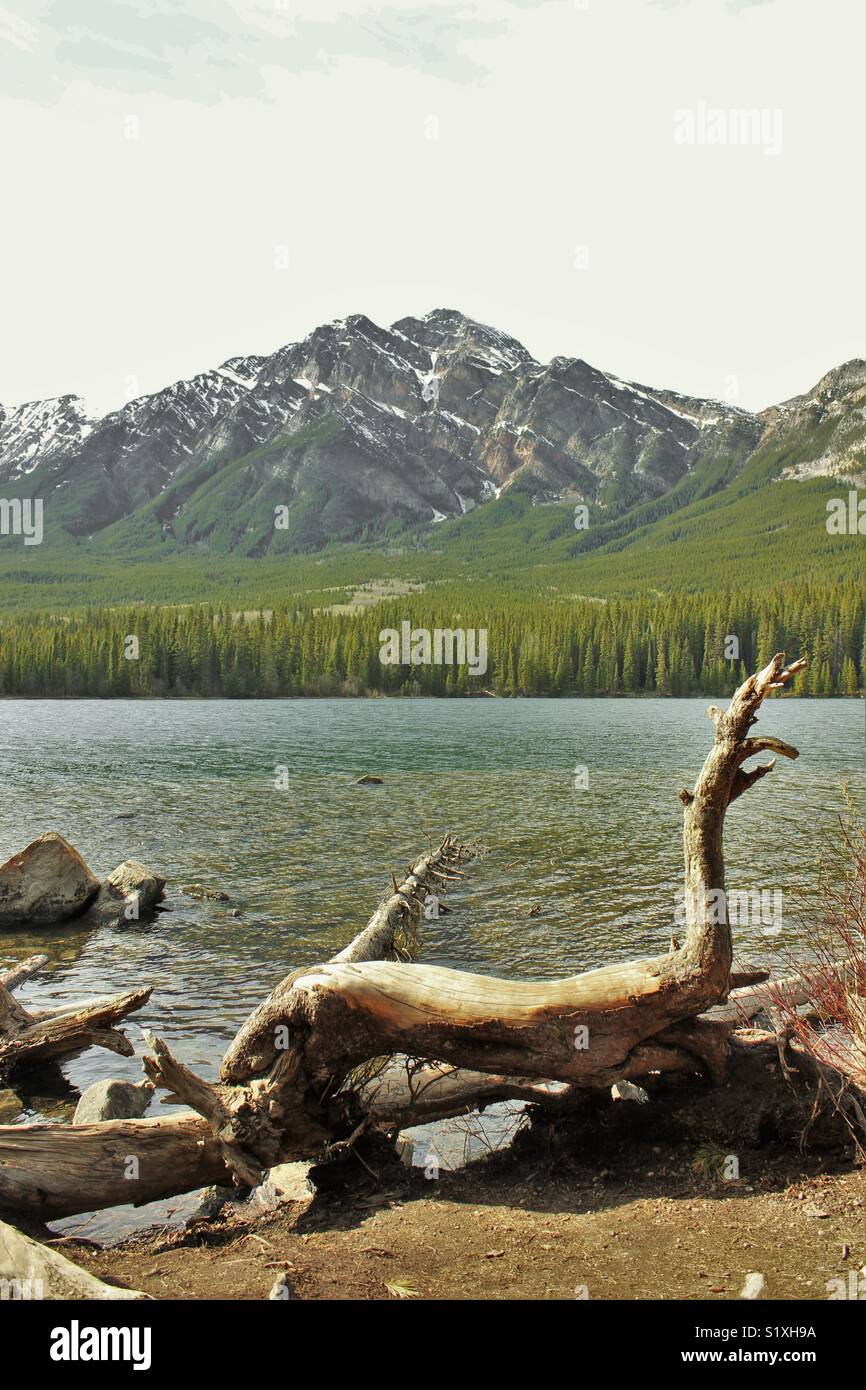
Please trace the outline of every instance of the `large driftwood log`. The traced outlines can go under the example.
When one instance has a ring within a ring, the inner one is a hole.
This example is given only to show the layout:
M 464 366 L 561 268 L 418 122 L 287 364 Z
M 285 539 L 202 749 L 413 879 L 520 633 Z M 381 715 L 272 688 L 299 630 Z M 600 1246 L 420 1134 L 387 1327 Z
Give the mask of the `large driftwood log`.
M 792 759 L 798 752 L 777 740 L 749 735 L 764 698 L 785 686 L 805 662 L 786 667 L 781 653 L 737 690 L 726 713 L 711 707 L 716 739 L 692 791 L 683 791 L 686 930 L 684 944 L 659 957 L 609 966 L 554 982 L 513 982 L 408 962 L 398 936 L 418 925 L 426 896 L 458 876 L 463 852 L 450 838 L 413 868 L 351 945 L 327 964 L 291 972 L 244 1024 L 224 1057 L 217 1084 L 196 1077 L 156 1038 L 144 1066 L 152 1080 L 203 1117 L 189 1122 L 201 1138 L 209 1161 L 223 1162 L 241 1183 L 255 1186 L 273 1163 L 312 1157 L 345 1144 L 371 1126 L 392 1127 L 463 1112 L 508 1096 L 554 1104 L 655 1071 L 676 1070 L 723 1076 L 734 1019 L 713 1013 L 732 989 L 732 942 L 724 889 L 723 825 L 728 805 L 769 772 L 774 763 L 745 771 L 744 762 L 765 749 Z M 79 1211 L 120 1199 L 106 1180 L 78 1195 Z M 191 1187 L 177 1151 L 170 1158 L 177 1192 Z M 150 1121 L 124 1122 L 124 1138 L 135 1153 L 135 1138 Z M 22 1140 L 0 1130 L 7 1165 Z M 50 1196 L 56 1207 L 76 1200 L 60 1182 Z M 6 1198 L 29 1182 L 19 1166 L 17 1179 L 6 1183 Z M 95 1142 L 81 1131 L 66 1130 L 70 1142 Z M 33 1160 L 32 1150 L 22 1165 L 25 1174 Z
M 715 1049 L 707 1045 L 708 1030 L 687 1022 L 726 998 L 731 984 L 732 942 L 724 890 L 723 826 L 728 805 L 768 772 L 774 763 L 745 772 L 743 763 L 764 750 L 796 758 L 796 750 L 775 739 L 750 736 L 760 706 L 769 693 L 784 687 L 805 662 L 788 666 L 778 653 L 763 671 L 749 678 L 736 692 L 727 711 L 711 708 L 716 738 L 692 792 L 683 791 L 686 931 L 683 947 L 649 960 L 612 965 L 564 980 L 540 983 L 507 981 L 435 967 L 377 960 L 337 960 L 287 977 L 242 1028 L 223 1059 L 220 1084 L 213 1086 L 191 1076 L 159 1042 L 148 1074 L 208 1118 L 235 1173 L 247 1183 L 271 1163 L 307 1156 L 322 1146 L 331 1128 L 334 1096 L 353 1094 L 353 1074 L 374 1058 L 400 1053 L 483 1073 L 562 1082 L 581 1088 L 599 1088 L 653 1069 L 652 1063 L 707 1065 Z
M 206 1121 L 197 1115 L 179 1114 L 153 1119 L 110 1121 L 87 1125 L 54 1125 L 0 1126 L 0 1208 L 7 1213 L 45 1221 L 111 1206 L 146 1203 L 227 1180 L 219 1145 Z

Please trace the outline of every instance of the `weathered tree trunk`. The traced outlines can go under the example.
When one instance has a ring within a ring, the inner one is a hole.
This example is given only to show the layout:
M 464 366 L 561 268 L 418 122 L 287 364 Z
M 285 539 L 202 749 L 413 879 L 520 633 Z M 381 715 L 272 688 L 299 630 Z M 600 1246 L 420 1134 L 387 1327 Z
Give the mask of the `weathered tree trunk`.
M 70 1261 L 58 1252 L 36 1242 L 5 1223 L 0 1222 L 0 1277 L 5 1291 L 5 1298 L 15 1300 L 105 1300 L 109 1301 L 148 1300 L 150 1296 L 142 1292 L 108 1285 Z
M 509 1096 L 560 1104 L 585 1092 L 661 1070 L 703 1071 L 723 1076 L 733 1021 L 712 1012 L 731 990 L 732 942 L 724 892 L 723 824 L 727 807 L 774 765 L 743 771 L 744 761 L 764 749 L 795 758 L 796 750 L 772 738 L 748 736 L 766 695 L 783 687 L 805 662 L 785 666 L 781 653 L 737 690 L 726 713 L 711 707 L 716 739 L 692 792 L 684 792 L 685 940 L 663 956 L 605 967 L 555 982 L 515 982 L 407 962 L 401 937 L 418 926 L 426 897 L 459 875 L 465 852 L 449 838 L 416 865 L 350 946 L 327 964 L 292 972 L 247 1020 L 224 1056 L 218 1084 L 196 1077 L 156 1038 L 144 1066 L 152 1080 L 203 1116 L 217 1153 L 242 1184 L 258 1185 L 264 1170 L 281 1161 L 312 1157 L 344 1145 L 370 1126 L 389 1127 L 462 1112 Z M 130 1137 L 149 1121 L 124 1122 Z M 178 1169 L 175 1191 L 190 1185 Z M 16 1142 L 8 1130 L 0 1132 L 7 1148 Z
M 56 1125 L 0 1126 L 0 1210 L 44 1221 L 112 1206 L 145 1203 L 228 1180 L 218 1144 L 204 1118 L 187 1113 L 157 1118 L 83 1125 Z
M 776 740 L 748 737 L 764 697 L 787 683 L 804 662 L 786 668 L 781 654 L 737 690 L 727 712 L 710 709 L 717 733 L 693 792 L 682 793 L 685 810 L 686 933 L 683 948 L 653 959 L 611 966 L 552 983 L 511 982 L 441 968 L 375 960 L 339 960 L 289 976 L 246 1023 L 224 1056 L 220 1084 L 206 1087 L 157 1043 L 148 1073 L 209 1118 L 235 1174 L 248 1183 L 273 1162 L 303 1157 L 325 1144 L 333 1126 L 334 1098 L 354 1095 L 353 1073 L 374 1058 L 400 1053 L 490 1074 L 563 1082 L 582 1088 L 598 1088 L 645 1073 L 654 1063 L 708 1065 L 707 1030 L 686 1022 L 725 998 L 730 988 L 732 944 L 724 893 L 723 825 L 727 806 L 770 768 L 743 772 L 742 763 L 765 748 L 794 758 L 797 751 Z
M 156 1119 L 108 1121 L 97 1124 L 0 1126 L 0 1209 L 45 1222 L 114 1205 L 139 1205 L 230 1180 L 223 1146 L 205 1117 L 188 1111 Z M 586 1097 L 588 1089 L 566 1083 L 485 1073 L 397 1056 L 352 1089 L 334 1097 L 328 1107 L 329 1133 L 331 1151 L 339 1151 L 366 1129 L 396 1130 L 479 1110 L 495 1102 L 512 1099 L 562 1109 Z M 694 1073 L 699 1066 L 714 1077 L 724 1076 L 731 1044 L 737 1042 L 737 1030 L 772 1004 L 771 996 L 750 988 L 731 994 L 728 1002 L 680 1026 L 691 1050 L 681 1045 L 676 1028 L 642 1046 L 629 1073 L 636 1078 L 654 1071 Z M 783 984 L 807 999 L 809 989 L 790 979 Z

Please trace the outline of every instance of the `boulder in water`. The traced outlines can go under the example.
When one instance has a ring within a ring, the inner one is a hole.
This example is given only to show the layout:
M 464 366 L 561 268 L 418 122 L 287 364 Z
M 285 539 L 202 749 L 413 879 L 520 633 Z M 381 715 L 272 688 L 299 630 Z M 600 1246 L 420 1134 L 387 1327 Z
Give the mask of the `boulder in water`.
M 164 895 L 165 879 L 153 873 L 136 860 L 126 860 L 116 867 L 101 886 L 98 893 L 86 914 L 86 921 L 97 926 L 123 926 L 151 912 Z
M 0 927 L 20 925 L 33 926 L 51 925 L 80 913 L 99 891 L 99 882 L 75 848 L 58 833 L 50 831 L 39 837 L 0 867 Z
M 74 1125 L 100 1123 L 111 1120 L 140 1118 L 144 1115 L 148 1107 L 155 1088 L 151 1082 L 136 1084 L 118 1079 L 106 1079 L 93 1084 L 81 1095 L 73 1119 Z

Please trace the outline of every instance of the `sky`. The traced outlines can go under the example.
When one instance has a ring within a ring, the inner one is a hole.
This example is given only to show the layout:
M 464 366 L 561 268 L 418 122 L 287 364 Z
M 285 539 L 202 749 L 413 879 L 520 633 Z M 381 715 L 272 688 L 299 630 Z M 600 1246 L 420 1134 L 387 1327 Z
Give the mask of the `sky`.
M 327 321 L 362 312 L 382 325 L 438 307 L 455 308 L 518 337 L 538 359 L 573 355 L 624 378 L 759 408 L 807 390 L 831 366 L 866 353 L 866 8 L 857 0 L 424 0 L 0 0 L 0 132 L 3 154 L 0 236 L 0 401 L 7 405 L 73 391 L 100 412 L 241 354 L 270 352 Z

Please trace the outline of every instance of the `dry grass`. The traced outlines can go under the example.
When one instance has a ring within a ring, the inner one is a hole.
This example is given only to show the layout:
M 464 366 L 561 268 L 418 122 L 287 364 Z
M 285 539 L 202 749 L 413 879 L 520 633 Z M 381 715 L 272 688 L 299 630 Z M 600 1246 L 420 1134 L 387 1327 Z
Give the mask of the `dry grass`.
M 852 1129 L 861 1150 L 866 1133 L 866 831 L 849 797 L 847 814 L 839 818 L 839 833 L 824 845 L 818 864 L 818 893 L 800 913 L 808 945 L 807 956 L 794 964 L 795 972 L 808 982 L 812 1008 L 798 1007 L 791 993 L 780 988 L 773 998 L 784 1032 L 806 1051 L 837 1105 L 856 1120 Z

